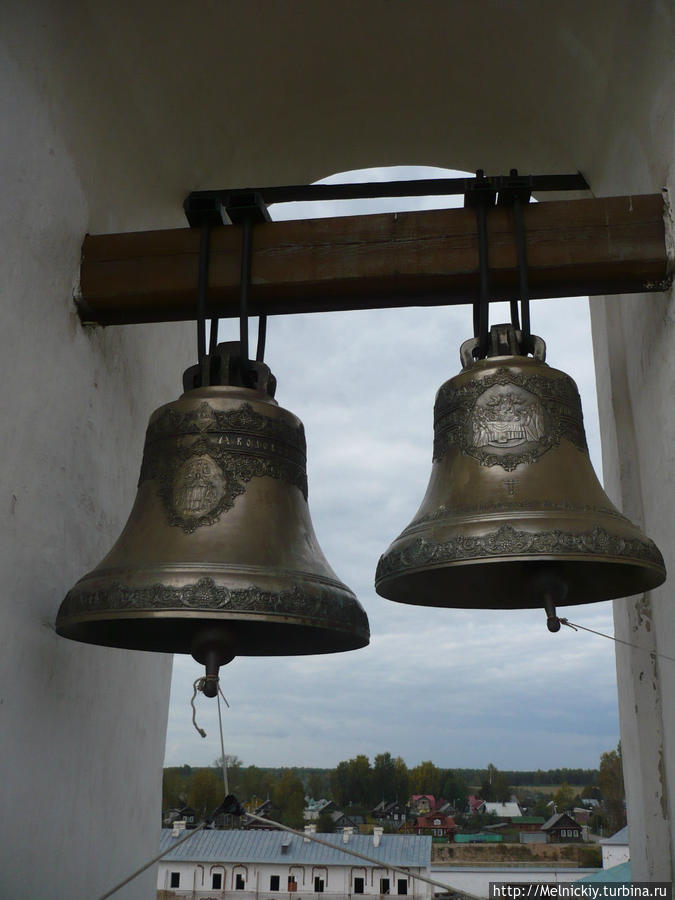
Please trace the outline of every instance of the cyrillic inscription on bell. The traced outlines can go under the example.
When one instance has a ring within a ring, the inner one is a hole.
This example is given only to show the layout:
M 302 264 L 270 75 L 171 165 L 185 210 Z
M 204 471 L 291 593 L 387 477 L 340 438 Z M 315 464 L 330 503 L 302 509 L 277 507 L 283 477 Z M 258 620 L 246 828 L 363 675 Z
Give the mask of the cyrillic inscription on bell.
M 77 640 L 116 647 L 190 653 L 209 667 L 221 665 L 236 655 L 290 655 L 334 652 L 362 647 L 370 641 L 367 616 L 353 593 L 335 576 L 318 545 L 307 506 L 306 450 L 303 423 L 273 400 L 272 377 L 264 364 L 251 364 L 257 383 L 255 388 L 226 383 L 186 391 L 178 400 L 155 411 L 148 426 L 137 497 L 125 529 L 105 560 L 75 585 L 61 605 L 57 621 L 57 633 Z M 231 345 L 219 345 L 225 371 Z
M 415 518 L 380 559 L 376 576 L 376 592 L 394 601 L 431 606 L 497 609 L 579 604 L 636 594 L 657 586 L 665 580 L 664 562 L 656 545 L 614 507 L 598 481 L 588 456 L 579 394 L 572 378 L 544 363 L 545 349 L 542 339 L 535 338 L 536 356 L 498 355 L 474 362 L 463 353 L 464 371 L 441 386 L 435 402 L 433 467 L 428 489 Z M 508 332 L 511 326 L 494 326 Z M 506 343 L 495 339 L 492 346 Z

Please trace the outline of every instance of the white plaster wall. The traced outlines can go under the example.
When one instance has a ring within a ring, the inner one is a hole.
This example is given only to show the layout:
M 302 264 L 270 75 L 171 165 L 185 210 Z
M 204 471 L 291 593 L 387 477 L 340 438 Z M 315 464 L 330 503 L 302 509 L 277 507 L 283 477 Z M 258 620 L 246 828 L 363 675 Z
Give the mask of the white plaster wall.
M 19 44 L 28 53 L 31 37 L 0 28 L 0 193 L 0 283 L 2 392 L 0 396 L 0 515 L 2 522 L 0 616 L 0 807 L 4 824 L 0 848 L 0 896 L 14 900 L 36 897 L 75 900 L 97 897 L 155 854 L 159 834 L 161 775 L 171 664 L 170 656 L 103 649 L 67 641 L 54 633 L 56 611 L 69 586 L 103 557 L 125 520 L 135 493 L 145 427 L 153 407 L 179 394 L 181 365 L 190 358 L 183 326 L 84 331 L 71 300 L 78 276 L 81 241 L 90 227 L 90 194 L 84 189 L 62 125 L 56 125 L 53 110 L 57 98 L 67 98 L 68 85 L 61 77 L 57 59 L 40 58 L 41 69 L 15 51 Z M 121 898 L 148 898 L 154 890 L 153 871 L 117 895 Z M 126 214 L 110 224 L 123 231 L 146 213 L 127 197 Z M 106 174 L 101 171 L 96 203 L 105 204 Z
M 608 869 L 626 862 L 630 859 L 630 851 L 628 845 L 605 845 L 601 847 L 602 853 L 602 864 L 604 869 Z
M 431 877 L 452 889 L 479 897 L 489 897 L 489 886 L 491 882 L 499 882 L 525 884 L 540 882 L 550 882 L 564 884 L 576 881 L 597 871 L 597 869 L 534 867 L 525 868 L 505 867 L 464 867 L 433 867 Z
M 289 896 L 286 889 L 288 877 L 292 869 L 297 881 L 297 897 L 301 898 L 305 893 L 314 894 L 314 875 L 324 878 L 324 893 L 343 896 L 352 893 L 354 877 L 365 877 L 364 894 L 379 894 L 380 878 L 390 878 L 390 894 L 397 895 L 397 880 L 404 877 L 399 872 L 384 868 L 360 867 L 356 858 L 353 866 L 332 865 L 323 867 L 318 859 L 315 865 L 298 866 L 291 863 L 286 866 L 275 864 L 247 864 L 248 878 L 243 868 L 231 863 L 224 863 L 225 871 L 223 890 L 235 893 L 236 873 L 245 875 L 245 886 L 242 897 L 256 891 L 270 900 L 275 896 L 269 889 L 271 875 L 278 875 L 280 880 L 280 895 L 286 900 Z M 157 880 L 157 890 L 165 890 L 169 888 L 171 872 L 180 872 L 180 891 L 192 889 L 208 892 L 210 888 L 212 863 L 175 862 L 163 860 L 158 863 Z M 408 877 L 408 893 L 419 898 L 431 895 L 431 886 Z M 410 867 L 411 872 L 432 878 L 428 871 Z M 202 872 L 199 865 L 203 866 L 204 880 L 202 885 Z M 340 843 L 340 836 L 336 835 L 336 843 Z M 304 868 L 304 882 L 301 872 Z
M 665 293 L 592 299 L 591 308 L 602 439 L 605 486 L 612 499 L 654 539 L 663 553 L 670 578 L 664 586 L 646 595 L 614 602 L 615 635 L 645 649 L 637 650 L 617 644 L 617 668 L 621 733 L 630 838 L 631 869 L 634 880 L 672 881 L 675 855 L 673 816 L 675 809 L 675 668 L 669 660 L 650 657 L 650 651 L 675 658 L 675 426 L 675 301 L 672 290 Z M 675 93 L 673 89 L 673 8 L 660 3 L 648 34 L 642 36 L 651 51 L 639 59 L 626 58 L 623 79 L 601 121 L 606 133 L 604 153 L 592 182 L 596 194 L 652 192 L 673 184 Z

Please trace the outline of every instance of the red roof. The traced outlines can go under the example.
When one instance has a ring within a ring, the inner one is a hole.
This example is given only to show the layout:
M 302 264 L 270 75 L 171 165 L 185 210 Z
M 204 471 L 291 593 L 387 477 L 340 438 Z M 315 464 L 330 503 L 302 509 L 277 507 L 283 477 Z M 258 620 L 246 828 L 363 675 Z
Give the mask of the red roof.
M 419 794 L 417 795 L 412 795 L 411 802 L 415 803 L 414 802 L 420 799 L 425 798 L 429 800 L 432 807 L 435 807 L 436 803 L 435 799 L 433 795 L 425 794 Z

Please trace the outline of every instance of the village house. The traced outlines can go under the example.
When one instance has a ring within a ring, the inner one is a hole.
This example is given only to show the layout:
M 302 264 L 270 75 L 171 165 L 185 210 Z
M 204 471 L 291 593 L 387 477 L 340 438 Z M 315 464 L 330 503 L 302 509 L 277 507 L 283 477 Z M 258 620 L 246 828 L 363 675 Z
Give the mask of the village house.
M 420 794 L 411 796 L 409 804 L 411 812 L 416 815 L 424 815 L 435 809 L 436 805 L 436 801 L 434 795 Z
M 307 900 L 306 895 L 326 894 L 325 900 L 337 900 L 353 894 L 375 895 L 392 894 L 423 900 L 431 900 L 431 886 L 415 879 L 414 874 L 430 878 L 431 837 L 425 836 L 384 835 L 377 826 L 372 835 L 353 835 L 348 828 L 342 835 L 322 834 L 316 836 L 334 846 L 328 847 L 297 835 L 279 831 L 203 830 L 170 852 L 158 863 L 157 900 L 176 900 L 188 897 L 195 900 Z M 176 841 L 171 831 L 163 830 L 160 850 L 164 850 Z M 370 863 L 348 854 L 348 849 L 373 857 L 378 863 Z M 392 866 L 404 868 L 408 874 L 395 871 Z
M 410 814 L 410 810 L 406 803 L 398 801 L 389 801 L 383 800 L 371 811 L 371 815 L 380 823 L 387 823 L 395 827 L 397 827 L 408 819 Z
M 417 817 L 414 823 L 415 834 L 422 835 L 426 834 L 435 837 L 445 837 L 452 841 L 457 829 L 453 818 L 438 812 L 433 812 L 426 815 Z
M 554 843 L 565 843 L 583 841 L 583 831 L 581 825 L 568 813 L 564 812 L 555 814 L 543 825 L 541 826 L 541 830 L 547 834 L 549 842 Z

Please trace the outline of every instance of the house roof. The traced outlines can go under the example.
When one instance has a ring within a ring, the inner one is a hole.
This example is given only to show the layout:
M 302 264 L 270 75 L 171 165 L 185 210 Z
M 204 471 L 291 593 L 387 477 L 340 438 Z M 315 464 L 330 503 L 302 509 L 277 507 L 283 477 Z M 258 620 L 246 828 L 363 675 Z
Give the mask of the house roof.
M 579 828 L 581 827 L 569 813 L 565 812 L 557 813 L 550 817 L 546 823 L 541 826 L 541 830 L 548 830 L 551 828 L 555 827 L 560 823 L 562 819 L 566 818 Z
M 512 816 L 512 824 L 541 824 L 543 825 L 545 821 L 544 817 L 536 816 Z
M 432 807 L 435 806 L 436 801 L 434 796 L 429 794 L 419 794 L 415 795 L 412 795 L 411 799 L 411 803 L 423 799 L 427 799 L 430 803 Z
M 628 824 L 614 834 L 607 838 L 600 841 L 600 845 L 622 845 L 626 846 L 629 845 L 629 839 Z
M 508 817 L 521 816 L 522 812 L 517 802 L 508 802 L 504 803 L 492 802 L 485 802 L 485 811 L 494 815 Z
M 376 859 L 382 864 L 424 868 L 430 865 L 431 837 L 412 835 L 381 835 L 379 846 L 375 848 L 372 835 L 351 835 L 348 844 L 344 845 L 342 835 L 320 833 L 315 836 L 335 846 L 329 847 L 283 831 L 202 830 L 195 831 L 192 837 L 175 849 L 168 852 L 164 859 L 170 861 L 241 863 L 263 862 L 267 863 L 341 865 L 353 865 L 354 857 L 341 850 L 343 846 Z M 163 829 L 160 844 L 162 852 L 176 841 L 169 829 Z M 358 865 L 372 866 L 375 864 L 362 861 Z

